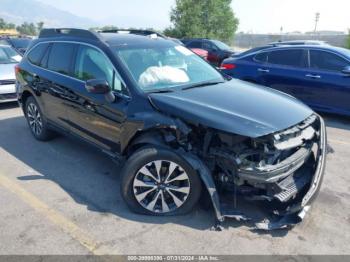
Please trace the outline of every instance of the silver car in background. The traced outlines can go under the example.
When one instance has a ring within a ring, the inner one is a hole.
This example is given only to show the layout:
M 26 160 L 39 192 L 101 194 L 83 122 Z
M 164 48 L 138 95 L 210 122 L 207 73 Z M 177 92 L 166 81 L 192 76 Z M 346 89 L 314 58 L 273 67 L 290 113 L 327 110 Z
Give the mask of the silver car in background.
M 21 60 L 22 56 L 11 47 L 4 45 L 0 45 L 0 103 L 16 101 L 17 99 L 15 84 L 15 65 Z

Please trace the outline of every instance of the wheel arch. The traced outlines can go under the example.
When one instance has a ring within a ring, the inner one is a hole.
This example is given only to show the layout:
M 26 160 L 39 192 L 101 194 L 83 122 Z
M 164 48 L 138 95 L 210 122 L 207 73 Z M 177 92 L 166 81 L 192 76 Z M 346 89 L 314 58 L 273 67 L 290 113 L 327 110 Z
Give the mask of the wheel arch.
M 151 145 L 174 148 L 185 147 L 188 141 L 188 136 L 192 130 L 190 126 L 178 118 L 174 118 L 160 114 L 154 115 L 148 115 L 145 117 L 143 117 L 144 124 L 143 128 L 138 130 L 131 138 L 127 144 L 123 149 L 121 153 L 124 156 L 129 157 L 130 155 L 141 147 L 148 145 Z
M 26 90 L 24 90 L 21 95 L 20 100 L 21 106 L 24 113 L 25 113 L 25 105 L 28 98 L 32 96 L 34 97 L 34 96 L 30 91 Z
M 129 144 L 125 149 L 123 152 L 123 156 L 129 157 L 135 152 L 141 148 L 147 146 L 151 146 L 170 147 L 169 143 L 167 143 L 166 138 L 166 136 L 172 137 L 174 141 L 175 137 L 172 131 L 173 130 L 168 129 L 152 128 L 146 130 L 138 131 L 135 135 L 131 140 Z

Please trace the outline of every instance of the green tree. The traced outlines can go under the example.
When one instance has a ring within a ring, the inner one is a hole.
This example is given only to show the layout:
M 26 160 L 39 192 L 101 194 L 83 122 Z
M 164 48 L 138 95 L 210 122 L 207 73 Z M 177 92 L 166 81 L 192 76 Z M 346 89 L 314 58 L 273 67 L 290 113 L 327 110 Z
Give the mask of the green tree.
M 15 24 L 11 23 L 7 23 L 4 19 L 0 18 L 0 29 L 15 29 Z
M 170 37 L 184 38 L 205 37 L 218 39 L 228 43 L 232 42 L 233 38 L 238 26 L 239 22 L 234 13 L 231 7 L 232 0 L 176 0 L 175 6 L 171 11 L 170 16 L 172 24 L 172 27 L 168 28 L 163 32 Z
M 348 35 L 346 43 L 346 48 L 350 49 L 350 28 L 348 31 Z
M 35 25 L 37 25 L 37 33 L 41 33 L 39 32 L 43 29 L 44 25 L 44 22 L 40 21 L 42 22 L 39 22 Z
M 21 25 L 16 27 L 16 30 L 20 33 L 26 35 L 37 35 L 38 31 L 37 33 L 37 27 L 33 24 L 35 23 L 31 23 L 25 22 Z

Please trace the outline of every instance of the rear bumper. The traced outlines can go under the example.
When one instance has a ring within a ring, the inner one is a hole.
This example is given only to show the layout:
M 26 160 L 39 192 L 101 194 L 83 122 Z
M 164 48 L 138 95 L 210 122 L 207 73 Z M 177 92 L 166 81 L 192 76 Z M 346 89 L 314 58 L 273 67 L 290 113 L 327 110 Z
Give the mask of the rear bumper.
M 0 103 L 10 102 L 17 101 L 17 97 L 15 84 L 7 84 L 5 85 L 0 85 Z
M 17 101 L 17 94 L 15 93 L 8 93 L 6 94 L 0 94 L 0 103 L 4 103 Z

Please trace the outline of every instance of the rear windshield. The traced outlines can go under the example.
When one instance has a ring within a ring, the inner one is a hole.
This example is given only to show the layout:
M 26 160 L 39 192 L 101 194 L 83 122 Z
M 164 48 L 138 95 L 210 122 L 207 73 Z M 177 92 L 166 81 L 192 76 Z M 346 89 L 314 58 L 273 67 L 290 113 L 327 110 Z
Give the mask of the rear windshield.
M 220 41 L 216 40 L 212 40 L 213 43 L 219 48 L 223 50 L 231 50 L 231 48 L 226 44 Z
M 20 39 L 12 39 L 10 40 L 13 46 L 18 49 L 23 49 L 27 48 L 31 41 L 30 39 L 22 38 Z

